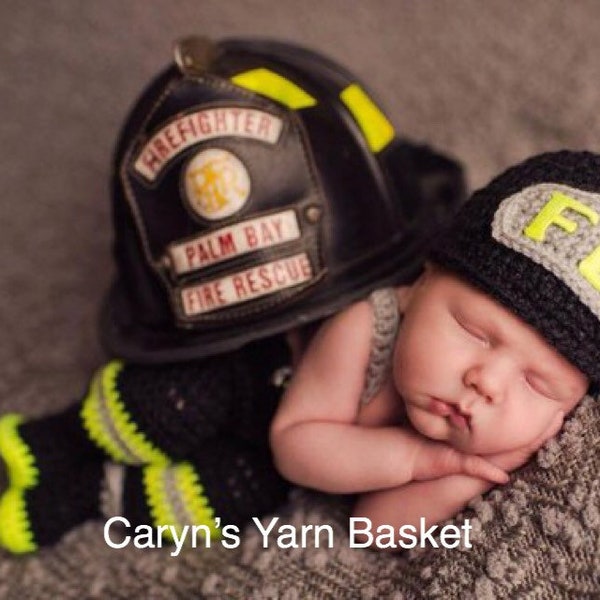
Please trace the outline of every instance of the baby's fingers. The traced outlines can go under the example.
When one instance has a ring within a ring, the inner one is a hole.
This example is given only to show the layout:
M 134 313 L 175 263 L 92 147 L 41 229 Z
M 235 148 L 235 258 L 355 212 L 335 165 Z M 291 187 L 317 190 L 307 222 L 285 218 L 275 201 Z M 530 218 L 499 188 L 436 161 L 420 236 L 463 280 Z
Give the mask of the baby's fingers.
M 495 483 L 502 484 L 509 482 L 509 475 L 502 469 L 481 457 L 476 455 L 461 454 L 457 453 L 460 466 L 459 474 L 460 473 L 487 480 Z
M 418 480 L 439 478 L 448 475 L 460 474 L 467 475 L 502 484 L 507 482 L 509 478 L 504 470 L 485 459 L 477 455 L 464 454 L 447 445 L 435 443 L 428 446 L 427 451 L 422 453 L 413 477 Z

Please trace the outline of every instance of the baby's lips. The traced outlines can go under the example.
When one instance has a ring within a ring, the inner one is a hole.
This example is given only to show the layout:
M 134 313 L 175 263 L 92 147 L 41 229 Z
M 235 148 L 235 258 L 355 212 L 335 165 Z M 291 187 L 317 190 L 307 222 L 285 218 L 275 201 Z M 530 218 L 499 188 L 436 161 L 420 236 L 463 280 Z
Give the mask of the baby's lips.
M 443 401 L 437 398 L 432 397 L 429 407 L 430 413 L 449 418 L 450 424 L 459 429 L 470 429 L 470 415 L 462 413 L 458 407 L 452 404 Z
M 452 424 L 456 427 L 460 429 L 469 429 L 469 418 L 461 413 L 454 412 L 449 415 L 449 419 Z
M 442 416 L 447 416 L 453 412 L 451 408 L 447 403 L 440 400 L 436 398 L 432 398 L 429 407 L 430 412 Z

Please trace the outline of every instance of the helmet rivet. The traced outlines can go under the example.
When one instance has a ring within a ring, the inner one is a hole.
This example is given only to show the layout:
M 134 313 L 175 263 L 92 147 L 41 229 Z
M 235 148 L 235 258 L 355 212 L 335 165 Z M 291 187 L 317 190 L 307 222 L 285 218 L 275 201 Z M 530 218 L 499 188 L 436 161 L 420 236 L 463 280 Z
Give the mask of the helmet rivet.
M 315 223 L 319 221 L 321 217 L 322 213 L 322 209 L 317 206 L 308 206 L 305 211 L 305 216 L 307 220 L 311 223 Z
M 215 44 L 206 37 L 196 36 L 191 36 L 177 41 L 174 48 L 174 56 L 177 66 L 184 75 L 195 77 L 201 76 L 208 71 L 217 54 L 217 49 Z

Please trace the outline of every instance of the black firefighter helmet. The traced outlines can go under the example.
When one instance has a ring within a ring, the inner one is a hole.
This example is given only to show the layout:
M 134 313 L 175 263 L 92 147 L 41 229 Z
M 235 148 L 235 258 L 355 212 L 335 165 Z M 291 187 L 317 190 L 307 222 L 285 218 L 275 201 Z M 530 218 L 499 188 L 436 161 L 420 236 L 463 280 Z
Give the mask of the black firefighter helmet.
M 463 197 L 462 171 L 457 163 L 425 147 L 403 141 L 362 84 L 346 70 L 317 53 L 286 43 L 257 40 L 228 40 L 213 44 L 202 38 L 184 38 L 175 48 L 175 63 L 155 78 L 137 101 L 122 130 L 115 156 L 112 189 L 117 277 L 101 312 L 101 336 L 110 353 L 131 361 L 150 363 L 180 361 L 213 355 L 327 316 L 378 287 L 412 281 L 420 270 L 427 240 Z

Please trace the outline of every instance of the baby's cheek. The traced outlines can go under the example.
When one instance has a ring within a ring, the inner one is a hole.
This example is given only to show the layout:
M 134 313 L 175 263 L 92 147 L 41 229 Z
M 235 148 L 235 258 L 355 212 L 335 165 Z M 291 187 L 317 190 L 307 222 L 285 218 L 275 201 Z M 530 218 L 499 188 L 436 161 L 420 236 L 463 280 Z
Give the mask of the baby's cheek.
M 554 421 L 559 410 L 554 407 L 548 408 L 545 407 L 536 412 L 538 414 L 532 414 L 522 419 L 519 419 L 515 428 L 515 438 L 519 438 L 519 447 L 537 442 L 543 443 L 542 437 L 548 430 Z
M 414 428 L 422 435 L 432 440 L 445 441 L 447 436 L 448 427 L 443 418 L 439 416 L 431 414 L 427 410 L 412 406 L 407 406 L 407 415 L 410 422 Z
M 415 372 L 419 362 L 415 363 L 415 357 L 405 352 L 405 350 L 401 345 L 397 345 L 393 358 L 392 369 L 392 374 L 395 387 L 397 391 L 402 397 L 411 386 L 411 380 L 415 378 L 416 373 Z
M 402 345 L 397 346 L 393 362 L 393 373 L 394 381 L 399 392 L 415 387 L 421 388 L 429 382 L 432 376 L 439 374 L 435 362 L 431 357 L 431 352 L 428 353 L 419 346 L 415 345 L 409 346 Z

